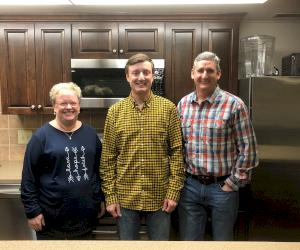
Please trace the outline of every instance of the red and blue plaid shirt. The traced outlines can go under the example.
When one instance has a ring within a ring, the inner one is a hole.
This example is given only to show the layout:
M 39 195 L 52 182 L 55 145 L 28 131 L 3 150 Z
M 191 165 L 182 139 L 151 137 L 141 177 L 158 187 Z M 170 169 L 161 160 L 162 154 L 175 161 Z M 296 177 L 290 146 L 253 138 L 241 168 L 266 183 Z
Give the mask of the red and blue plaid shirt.
M 182 98 L 178 105 L 178 110 L 180 115 L 185 149 L 185 157 L 186 171 L 191 174 L 198 175 L 207 175 L 218 176 L 231 175 L 226 181 L 235 191 L 249 181 L 251 172 L 250 170 L 258 165 L 258 159 L 256 137 L 245 105 L 241 99 L 217 87 L 212 95 L 200 104 L 197 103 L 196 91 Z

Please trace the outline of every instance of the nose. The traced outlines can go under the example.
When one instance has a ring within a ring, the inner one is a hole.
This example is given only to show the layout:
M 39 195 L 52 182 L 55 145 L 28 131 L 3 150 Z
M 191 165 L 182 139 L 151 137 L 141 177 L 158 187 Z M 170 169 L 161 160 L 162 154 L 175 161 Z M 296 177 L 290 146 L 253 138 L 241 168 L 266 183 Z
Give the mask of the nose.
M 208 74 L 209 73 L 205 70 L 204 70 L 202 75 L 204 76 L 202 77 L 206 77 Z
M 68 107 L 72 108 L 72 104 L 71 103 L 67 103 L 66 106 L 66 108 L 70 108 Z
M 140 72 L 138 78 L 139 79 L 143 80 L 144 79 L 145 79 L 144 73 L 142 72 Z

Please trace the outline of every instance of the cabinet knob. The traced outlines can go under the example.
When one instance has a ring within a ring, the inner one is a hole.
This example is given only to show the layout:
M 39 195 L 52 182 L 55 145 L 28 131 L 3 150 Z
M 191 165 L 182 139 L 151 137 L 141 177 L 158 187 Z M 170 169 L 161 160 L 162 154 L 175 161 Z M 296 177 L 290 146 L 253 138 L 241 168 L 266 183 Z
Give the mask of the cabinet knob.
M 122 54 L 124 51 L 123 49 L 120 49 L 119 52 L 120 53 Z
M 37 107 L 38 110 L 41 110 L 42 109 L 42 105 L 39 104 Z
M 112 52 L 115 53 L 118 51 L 115 49 L 113 49 Z
M 31 105 L 30 109 L 31 107 L 31 110 L 35 110 L 36 108 L 36 106 L 35 105 Z

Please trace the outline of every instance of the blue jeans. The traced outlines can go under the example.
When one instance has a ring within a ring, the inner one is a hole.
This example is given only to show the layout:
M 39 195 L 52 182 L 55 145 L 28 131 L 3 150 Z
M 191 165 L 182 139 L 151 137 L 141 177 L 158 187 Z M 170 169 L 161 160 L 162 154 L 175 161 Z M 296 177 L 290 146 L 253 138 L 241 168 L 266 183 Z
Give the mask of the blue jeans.
M 208 216 L 211 216 L 213 240 L 222 240 L 224 241 L 233 240 L 233 230 L 235 221 L 237 216 L 238 206 L 238 192 L 233 191 L 231 192 L 226 192 L 222 190 L 220 184 L 216 183 L 208 185 L 203 185 L 197 180 L 187 177 L 181 196 L 178 209 L 179 215 L 179 220 L 180 240 L 202 240 L 204 239 L 206 224 Z
M 161 209 L 156 211 L 150 212 L 130 210 L 129 209 L 121 208 L 121 212 L 122 216 L 118 220 L 118 227 L 120 240 L 139 240 L 139 233 L 141 221 L 141 217 L 145 216 L 146 220 L 147 229 L 150 240 L 169 240 L 170 228 L 170 214 L 162 211 Z

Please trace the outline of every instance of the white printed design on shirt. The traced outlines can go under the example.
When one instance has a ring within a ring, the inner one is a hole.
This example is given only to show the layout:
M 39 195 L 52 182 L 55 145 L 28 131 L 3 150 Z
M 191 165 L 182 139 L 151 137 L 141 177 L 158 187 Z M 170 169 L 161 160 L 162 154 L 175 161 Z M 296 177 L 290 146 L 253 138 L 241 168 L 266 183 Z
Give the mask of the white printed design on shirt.
M 70 182 L 74 182 L 74 178 L 71 171 L 71 166 L 70 162 L 69 149 L 68 147 L 65 147 L 65 151 L 67 155 L 66 158 L 67 164 L 66 168 L 66 172 L 70 173 L 69 174 L 68 179 L 69 184 Z
M 82 156 L 80 157 L 82 166 L 82 170 L 84 173 L 84 180 L 89 180 L 88 173 L 87 175 L 87 170 L 88 170 L 86 166 L 85 155 L 85 147 L 83 146 L 81 146 Z
M 81 156 L 78 154 L 80 153 L 77 148 L 78 147 L 72 147 L 70 152 L 69 147 L 65 147 L 67 165 L 66 166 L 66 171 L 68 174 L 68 182 L 74 182 L 76 178 L 77 182 L 80 182 L 82 177 L 81 174 L 83 174 L 83 179 L 85 180 L 89 180 L 89 177 L 87 173 L 88 168 L 86 167 L 85 154 L 85 147 L 81 145 Z M 71 162 L 70 157 L 71 152 L 74 156 L 72 157 L 73 161 L 74 162 Z M 81 170 L 80 168 L 80 163 L 82 166 Z M 73 169 L 72 167 L 73 164 Z

